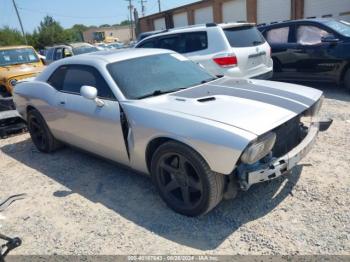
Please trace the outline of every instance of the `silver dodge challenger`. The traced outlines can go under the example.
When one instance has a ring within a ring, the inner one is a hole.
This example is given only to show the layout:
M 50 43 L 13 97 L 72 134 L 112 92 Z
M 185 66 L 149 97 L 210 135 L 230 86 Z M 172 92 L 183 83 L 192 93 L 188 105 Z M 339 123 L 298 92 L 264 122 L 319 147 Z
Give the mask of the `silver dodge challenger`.
M 40 152 L 50 153 L 67 144 L 106 158 L 151 176 L 163 200 L 175 211 L 188 216 L 197 216 L 209 212 L 224 198 L 233 198 L 239 189 L 246 190 L 254 184 L 273 179 L 287 173 L 308 153 L 320 131 L 327 130 L 332 120 L 318 120 L 318 114 L 322 101 L 322 91 L 298 85 L 259 80 L 239 79 L 211 75 L 201 67 L 173 51 L 153 49 L 137 49 L 118 51 L 104 51 L 77 56 L 57 61 L 49 66 L 33 80 L 17 84 L 14 93 L 14 100 L 17 110 L 26 121 L 33 142 Z

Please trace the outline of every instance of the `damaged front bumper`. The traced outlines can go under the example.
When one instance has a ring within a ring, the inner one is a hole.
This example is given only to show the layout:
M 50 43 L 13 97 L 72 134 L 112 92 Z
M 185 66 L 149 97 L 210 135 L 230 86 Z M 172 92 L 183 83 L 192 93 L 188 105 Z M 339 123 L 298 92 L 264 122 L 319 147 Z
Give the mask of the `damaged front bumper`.
M 241 164 L 237 169 L 239 178 L 239 183 L 242 190 L 248 190 L 251 185 L 270 180 L 274 179 L 290 171 L 294 167 L 295 167 L 300 160 L 308 154 L 315 142 L 319 131 L 326 131 L 332 123 L 332 119 L 328 119 L 318 122 L 314 123 L 313 122 L 309 128 L 308 133 L 301 143 L 299 144 L 285 155 L 277 159 L 270 158 L 272 159 L 263 163 L 259 162 L 252 165 Z

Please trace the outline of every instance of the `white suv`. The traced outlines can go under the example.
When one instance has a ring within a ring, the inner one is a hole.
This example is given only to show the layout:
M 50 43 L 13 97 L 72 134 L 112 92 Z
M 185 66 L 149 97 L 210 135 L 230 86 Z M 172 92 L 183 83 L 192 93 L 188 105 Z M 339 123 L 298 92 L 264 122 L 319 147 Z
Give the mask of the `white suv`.
M 226 75 L 234 77 L 253 78 L 268 79 L 272 77 L 273 69 L 273 63 L 271 57 L 271 48 L 257 29 L 254 24 L 246 23 L 239 23 L 215 24 L 211 24 L 191 26 L 166 30 L 143 39 L 134 47 L 139 48 L 160 48 L 173 50 L 184 55 L 195 62 L 200 64 L 205 67 L 208 71 L 214 75 Z

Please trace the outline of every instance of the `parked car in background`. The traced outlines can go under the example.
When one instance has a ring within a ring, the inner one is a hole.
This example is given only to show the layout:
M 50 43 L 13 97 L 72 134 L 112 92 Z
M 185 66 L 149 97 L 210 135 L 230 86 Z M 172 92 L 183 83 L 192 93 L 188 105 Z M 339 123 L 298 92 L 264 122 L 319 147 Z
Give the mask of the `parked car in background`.
M 36 52 L 33 47 L 29 46 L 9 46 L 7 47 L 0 47 L 0 96 L 5 97 L 11 96 L 14 87 L 18 81 L 23 79 L 28 78 L 35 76 L 39 73 L 44 69 L 44 65 L 39 56 Z
M 117 49 L 124 48 L 125 45 L 123 43 L 119 42 L 114 42 L 116 43 L 111 43 L 106 46 L 110 49 Z
M 110 49 L 106 43 L 97 43 L 93 45 L 99 50 L 106 50 Z
M 73 43 L 71 44 L 59 45 L 47 48 L 46 55 L 46 63 L 49 64 L 57 60 L 75 55 L 77 55 L 99 51 L 97 47 L 87 43 Z
M 220 78 L 214 77 L 204 69 L 180 54 L 168 50 L 154 49 L 127 49 L 115 51 L 103 51 L 64 59 L 51 65 L 33 81 L 18 84 L 15 89 L 14 100 L 18 111 L 28 123 L 28 128 L 34 144 L 42 152 L 53 152 L 61 146 L 60 141 L 123 164 L 143 173 L 150 174 L 162 198 L 174 210 L 184 215 L 195 216 L 209 212 L 224 198 L 234 198 L 238 183 L 243 190 L 248 190 L 251 185 L 276 178 L 288 172 L 306 155 L 313 145 L 319 130 L 326 130 L 332 121 L 319 122 L 317 117 L 322 101 L 322 92 L 312 88 L 277 82 L 224 77 Z
M 274 78 L 279 80 L 296 81 L 331 81 L 339 84 L 343 82 L 350 91 L 350 27 L 348 23 L 331 19 L 307 19 L 303 20 L 288 21 L 258 27 L 269 43 L 272 49 L 272 55 L 274 62 Z
M 234 77 L 257 78 L 267 79 L 272 77 L 273 66 L 270 54 L 270 47 L 261 34 L 253 24 L 245 23 L 228 23 L 226 24 L 211 24 L 191 26 L 167 30 L 150 36 L 137 43 L 136 48 L 160 48 L 173 50 L 202 65 L 213 75 L 226 75 Z

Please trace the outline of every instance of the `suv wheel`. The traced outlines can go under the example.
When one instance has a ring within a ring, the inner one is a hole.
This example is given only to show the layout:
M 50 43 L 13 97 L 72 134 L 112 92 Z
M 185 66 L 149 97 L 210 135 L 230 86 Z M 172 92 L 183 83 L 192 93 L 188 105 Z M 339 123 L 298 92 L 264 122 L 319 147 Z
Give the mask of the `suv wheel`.
M 30 134 L 33 142 L 39 151 L 47 153 L 53 152 L 61 146 L 60 142 L 55 139 L 51 133 L 45 121 L 41 115 L 37 110 L 30 110 L 28 113 L 28 121 L 27 119 L 28 129 Z
M 224 181 L 224 176 L 211 171 L 208 165 L 202 157 L 196 152 L 190 148 L 182 144 L 175 142 L 167 142 L 159 147 L 153 155 L 151 166 L 151 171 L 152 177 L 161 196 L 168 206 L 177 212 L 187 216 L 196 216 L 204 214 L 208 212 L 216 206 L 223 199 Z

